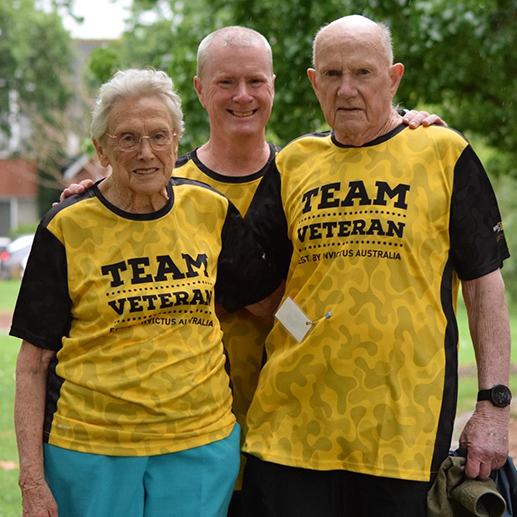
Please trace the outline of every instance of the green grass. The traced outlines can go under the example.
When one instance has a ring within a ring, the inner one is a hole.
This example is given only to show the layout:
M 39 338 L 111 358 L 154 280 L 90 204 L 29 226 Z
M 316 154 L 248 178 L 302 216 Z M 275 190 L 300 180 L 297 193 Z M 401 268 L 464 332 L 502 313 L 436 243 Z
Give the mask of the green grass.
M 15 305 L 16 300 L 20 286 L 21 280 L 0 280 L 0 311 L 13 310 Z
M 19 340 L 0 333 L 0 458 L 0 462 L 13 462 L 18 463 L 13 417 L 15 382 L 15 363 L 20 344 Z M 0 517 L 21 517 L 21 499 L 19 490 L 17 485 L 18 469 L 8 470 L 0 467 Z
M 0 462 L 13 462 L 18 463 L 13 417 L 15 384 L 15 367 L 16 359 L 20 345 L 20 340 L 0 333 L 0 458 Z M 18 469 L 7 470 L 0 467 L 0 517 L 21 517 L 21 498 L 17 483 Z M 0 311 L 13 311 L 21 280 L 0 281 Z

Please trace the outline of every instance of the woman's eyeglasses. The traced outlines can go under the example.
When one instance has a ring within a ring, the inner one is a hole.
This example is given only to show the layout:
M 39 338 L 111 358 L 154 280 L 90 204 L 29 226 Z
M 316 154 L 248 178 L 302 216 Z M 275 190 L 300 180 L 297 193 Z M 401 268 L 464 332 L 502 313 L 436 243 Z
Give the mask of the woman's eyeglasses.
M 169 130 L 158 130 L 149 135 L 140 135 L 129 132 L 123 132 L 116 135 L 104 134 L 110 138 L 115 139 L 115 146 L 122 151 L 129 152 L 136 151 L 139 147 L 142 139 L 148 139 L 152 149 L 156 151 L 161 151 L 169 149 L 173 141 L 173 137 L 177 134 Z

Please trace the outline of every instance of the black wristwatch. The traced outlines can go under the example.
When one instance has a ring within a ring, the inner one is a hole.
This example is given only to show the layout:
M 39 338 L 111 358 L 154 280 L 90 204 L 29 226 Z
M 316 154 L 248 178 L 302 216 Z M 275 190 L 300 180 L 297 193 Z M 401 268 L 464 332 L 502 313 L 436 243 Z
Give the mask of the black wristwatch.
M 512 394 L 510 390 L 507 386 L 501 385 L 496 385 L 490 389 L 479 390 L 477 399 L 478 401 L 489 400 L 494 406 L 499 407 L 504 407 L 508 406 L 511 402 Z

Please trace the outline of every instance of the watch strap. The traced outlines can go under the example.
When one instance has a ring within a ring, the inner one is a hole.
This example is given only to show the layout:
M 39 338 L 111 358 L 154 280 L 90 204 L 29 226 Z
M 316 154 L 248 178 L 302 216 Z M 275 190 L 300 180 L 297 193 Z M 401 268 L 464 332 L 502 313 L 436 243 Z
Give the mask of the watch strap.
M 490 396 L 491 394 L 491 389 L 485 389 L 483 390 L 479 390 L 478 392 L 477 401 L 491 400 Z

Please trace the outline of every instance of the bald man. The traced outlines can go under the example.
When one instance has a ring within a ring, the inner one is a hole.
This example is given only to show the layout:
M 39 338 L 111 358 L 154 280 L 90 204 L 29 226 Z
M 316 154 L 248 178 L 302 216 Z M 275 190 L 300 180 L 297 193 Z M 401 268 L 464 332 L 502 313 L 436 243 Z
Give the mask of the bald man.
M 244 477 L 244 492 L 248 516 L 275 517 L 375 517 L 425 517 L 426 495 L 437 469 L 448 454 L 456 409 L 458 336 L 455 311 L 458 286 L 461 280 L 477 362 L 480 394 L 476 408 L 460 440 L 468 449 L 467 476 L 486 478 L 493 469 L 503 465 L 508 452 L 510 330 L 500 267 L 509 254 L 495 197 L 484 169 L 466 139 L 453 129 L 435 126 L 408 131 L 392 103 L 405 68 L 394 61 L 389 29 L 361 16 L 347 16 L 320 29 L 314 41 L 314 67 L 307 72 L 331 131 L 306 135 L 292 142 L 276 156 L 276 170 L 263 179 L 246 218 L 267 249 L 280 246 L 283 233 L 293 245 L 283 305 L 266 343 L 267 360 L 248 414 L 248 431 L 243 451 L 249 455 Z

